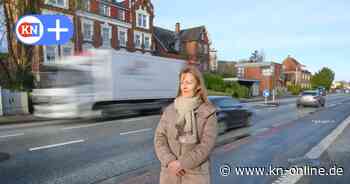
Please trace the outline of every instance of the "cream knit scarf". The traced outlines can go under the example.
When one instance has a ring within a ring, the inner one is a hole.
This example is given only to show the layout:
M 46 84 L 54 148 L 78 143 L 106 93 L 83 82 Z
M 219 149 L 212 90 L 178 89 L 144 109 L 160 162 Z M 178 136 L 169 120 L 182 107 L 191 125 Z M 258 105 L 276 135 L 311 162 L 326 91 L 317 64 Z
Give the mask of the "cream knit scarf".
M 189 144 L 197 143 L 198 139 L 197 130 L 197 124 L 196 119 L 194 114 L 194 110 L 200 106 L 202 102 L 202 101 L 199 96 L 193 97 L 180 97 L 182 96 L 175 98 L 175 108 L 178 114 L 178 115 L 175 126 L 177 130 L 177 139 L 180 143 Z

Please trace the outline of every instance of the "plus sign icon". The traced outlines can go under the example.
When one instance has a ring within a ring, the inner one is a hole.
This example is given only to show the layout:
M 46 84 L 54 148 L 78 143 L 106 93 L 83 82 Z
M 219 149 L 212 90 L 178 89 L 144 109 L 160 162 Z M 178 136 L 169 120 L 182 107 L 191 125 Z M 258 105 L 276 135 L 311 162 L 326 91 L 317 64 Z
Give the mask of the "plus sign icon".
M 60 45 L 64 44 L 70 40 L 73 35 L 74 27 L 71 20 L 67 16 L 61 15 L 28 15 L 22 17 L 17 21 L 15 29 L 16 35 L 19 41 L 25 44 L 32 45 Z

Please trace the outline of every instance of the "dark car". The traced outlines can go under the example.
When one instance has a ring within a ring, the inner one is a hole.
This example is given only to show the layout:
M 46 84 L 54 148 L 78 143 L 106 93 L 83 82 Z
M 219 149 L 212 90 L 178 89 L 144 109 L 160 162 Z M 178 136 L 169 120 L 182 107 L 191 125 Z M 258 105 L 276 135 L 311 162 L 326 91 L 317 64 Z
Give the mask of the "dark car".
M 218 126 L 218 131 L 219 133 L 223 133 L 229 129 L 242 127 L 250 125 L 249 124 L 251 115 L 253 114 L 251 110 L 237 100 L 229 96 L 210 96 L 208 97 L 211 103 L 216 106 L 217 110 Z

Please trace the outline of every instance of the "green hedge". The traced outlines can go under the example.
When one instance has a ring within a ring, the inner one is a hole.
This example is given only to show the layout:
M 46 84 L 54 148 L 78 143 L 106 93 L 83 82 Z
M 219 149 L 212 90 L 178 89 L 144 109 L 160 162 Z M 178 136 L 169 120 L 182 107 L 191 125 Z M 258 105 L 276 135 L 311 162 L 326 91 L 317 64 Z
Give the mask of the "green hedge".
M 232 97 L 239 98 L 247 98 L 250 96 L 250 92 L 249 88 L 246 87 L 241 85 L 237 82 L 235 82 L 225 83 L 223 79 L 220 75 L 209 73 L 205 73 L 204 75 L 204 79 L 206 86 L 209 90 L 226 93 L 227 94 L 231 95 Z

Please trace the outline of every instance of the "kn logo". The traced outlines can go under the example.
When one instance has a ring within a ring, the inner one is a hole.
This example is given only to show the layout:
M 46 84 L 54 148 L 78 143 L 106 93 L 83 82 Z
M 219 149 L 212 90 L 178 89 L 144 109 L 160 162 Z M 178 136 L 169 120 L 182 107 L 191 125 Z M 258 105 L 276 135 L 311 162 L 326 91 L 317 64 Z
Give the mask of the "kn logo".
M 74 27 L 72 21 L 67 16 L 61 15 L 28 15 L 20 18 L 17 22 L 15 28 L 16 35 L 19 41 L 25 44 L 32 45 L 59 45 L 64 44 L 69 41 L 72 37 L 74 32 L 73 27 Z

